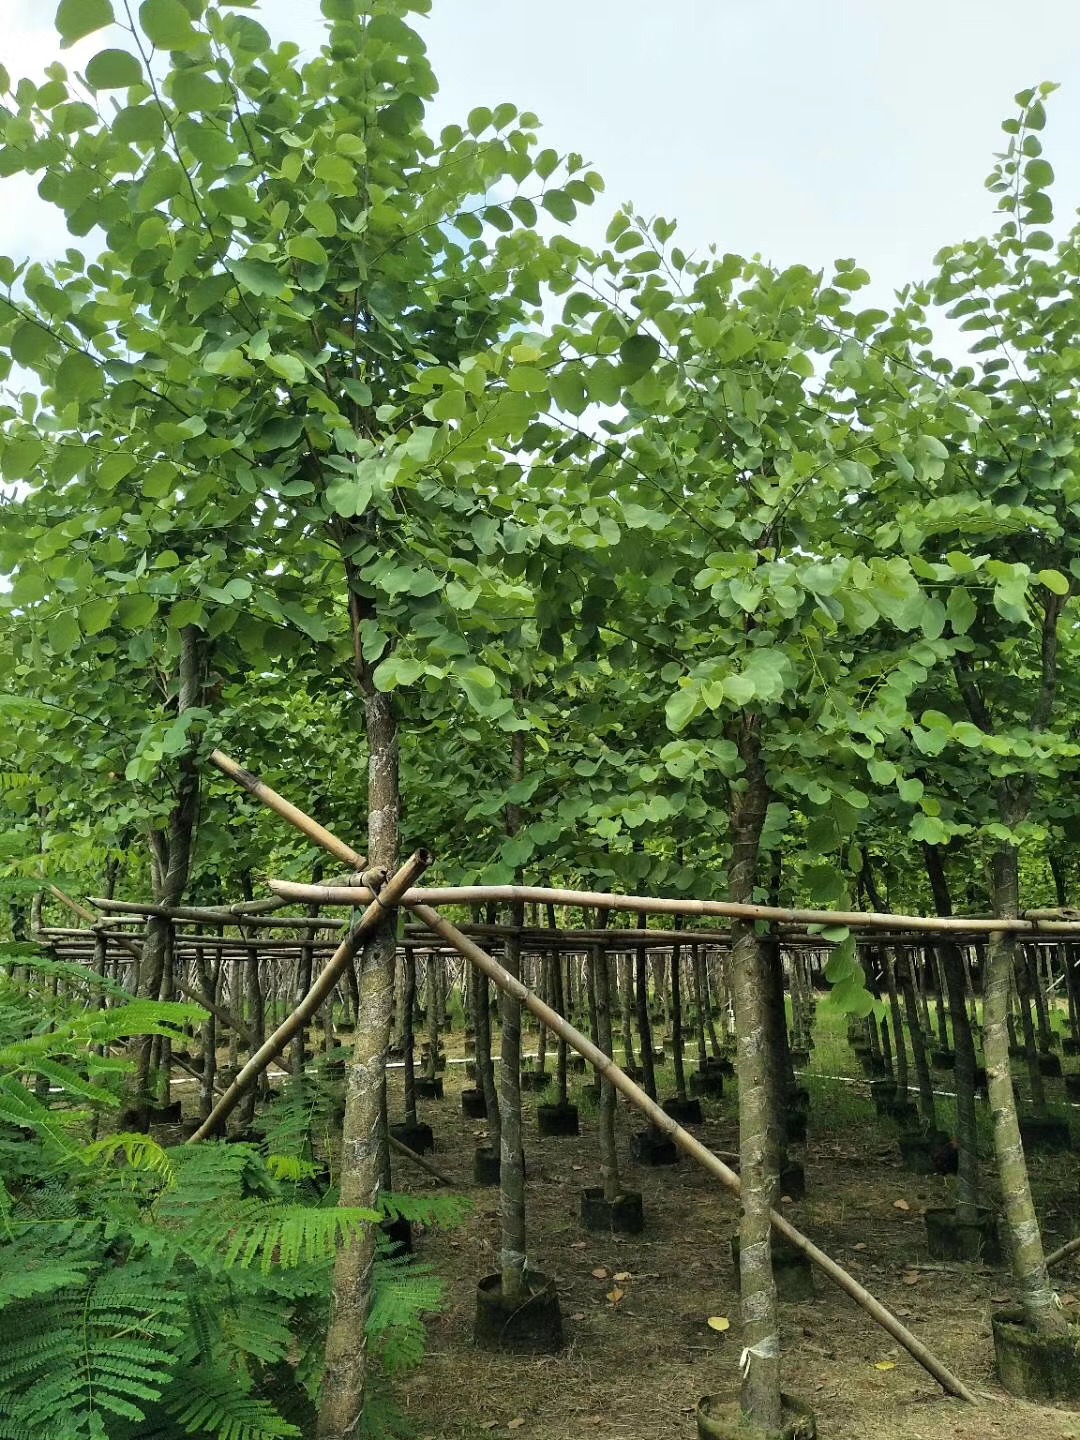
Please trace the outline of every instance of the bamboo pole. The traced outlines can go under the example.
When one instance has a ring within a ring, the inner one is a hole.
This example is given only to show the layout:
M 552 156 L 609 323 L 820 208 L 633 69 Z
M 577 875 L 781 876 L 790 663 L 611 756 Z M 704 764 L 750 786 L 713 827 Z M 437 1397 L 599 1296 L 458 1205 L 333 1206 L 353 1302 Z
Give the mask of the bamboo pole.
M 403 902 L 442 939 L 453 945 L 502 990 L 513 995 L 537 1018 L 581 1055 L 646 1115 L 652 1124 L 672 1137 L 676 1144 L 737 1195 L 740 1191 L 739 1176 L 657 1105 L 602 1051 L 529 990 L 518 979 L 430 906 L 411 899 L 407 893 Z M 909 1330 L 845 1270 L 807 1239 L 776 1211 L 771 1211 L 771 1227 L 803 1253 L 828 1277 L 894 1338 L 949 1393 L 976 1405 L 976 1398 Z
M 1045 1261 L 1047 1268 L 1055 1266 L 1080 1250 L 1080 1238 L 1075 1238 L 1047 1255 Z
M 1080 934 L 1080 922 L 1046 922 L 1012 918 L 970 918 L 951 916 L 925 916 L 859 911 L 834 911 L 787 908 L 730 902 L 636 896 L 525 885 L 481 885 L 414 889 L 401 902 L 413 910 L 418 905 L 508 903 L 539 903 L 630 911 L 649 914 L 675 914 L 723 917 L 736 920 L 873 929 L 891 929 L 972 934 L 1015 933 Z M 270 879 L 269 888 L 280 897 L 311 903 L 354 906 L 370 897 L 361 886 L 317 886 Z
M 100 897 L 88 897 L 89 903 L 101 911 L 117 917 L 113 922 L 131 923 L 140 917 L 153 916 L 193 924 L 230 924 L 248 927 L 312 929 L 338 927 L 342 922 L 333 919 L 298 916 L 265 915 L 241 913 L 239 908 L 184 906 L 167 907 L 145 902 L 122 901 Z M 276 898 L 273 903 L 279 908 L 283 902 Z
M 311 1019 L 328 996 L 369 935 L 392 913 L 401 896 L 430 863 L 431 858 L 426 851 L 418 850 L 389 878 L 355 925 L 346 936 L 298 1005 L 249 1059 L 203 1123 L 187 1143 L 192 1143 L 206 1138 L 231 1112 L 247 1089 L 292 1040 L 300 1028 Z
M 365 858 L 250 772 L 221 751 L 216 749 L 208 756 L 211 764 L 303 833 L 314 842 L 346 864 L 361 872 L 366 864 Z
M 426 1161 L 423 1157 L 390 1134 L 388 1136 L 390 1147 L 419 1166 L 441 1184 L 451 1189 L 459 1187 L 433 1165 Z

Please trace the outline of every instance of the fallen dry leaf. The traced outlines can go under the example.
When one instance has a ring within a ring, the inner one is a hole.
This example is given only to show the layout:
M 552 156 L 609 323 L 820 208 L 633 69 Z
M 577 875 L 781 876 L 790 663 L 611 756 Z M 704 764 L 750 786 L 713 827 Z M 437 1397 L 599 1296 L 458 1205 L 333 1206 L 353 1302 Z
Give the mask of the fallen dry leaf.
M 874 1368 L 879 1371 L 889 1371 L 896 1367 L 896 1362 L 892 1361 L 881 1361 L 875 1363 Z
M 866 1242 L 859 1242 L 854 1245 L 853 1249 L 856 1251 L 864 1251 L 868 1248 Z
M 905 1212 L 910 1211 L 910 1205 L 905 1199 L 898 1199 L 893 1202 L 893 1208 Z
M 607 1293 L 607 1299 L 613 1305 L 617 1305 L 624 1297 L 625 1293 L 622 1289 L 616 1288 Z
M 607 1269 L 603 1267 L 596 1267 L 591 1271 L 591 1275 L 598 1280 L 602 1280 L 608 1278 L 609 1273 Z
M 587 1242 L 582 1241 L 571 1242 L 569 1248 L 578 1250 L 587 1248 Z
M 572 1314 L 569 1318 L 573 1321 L 583 1321 L 586 1317 L 585 1312 L 580 1312 L 580 1311 Z
M 918 1273 L 909 1271 L 905 1273 L 901 1276 L 902 1283 L 906 1285 L 911 1286 L 919 1283 L 921 1277 Z
M 507 1429 L 513 1431 L 524 1427 L 526 1422 L 524 1417 L 518 1416 L 508 1422 Z
M 616 1272 L 613 1278 L 618 1283 L 623 1283 L 629 1281 L 633 1278 L 631 1272 L 624 1271 L 620 1272 Z
M 730 1321 L 728 1317 L 720 1316 L 712 1316 L 707 1319 L 708 1326 L 715 1331 L 723 1333 L 730 1328 Z

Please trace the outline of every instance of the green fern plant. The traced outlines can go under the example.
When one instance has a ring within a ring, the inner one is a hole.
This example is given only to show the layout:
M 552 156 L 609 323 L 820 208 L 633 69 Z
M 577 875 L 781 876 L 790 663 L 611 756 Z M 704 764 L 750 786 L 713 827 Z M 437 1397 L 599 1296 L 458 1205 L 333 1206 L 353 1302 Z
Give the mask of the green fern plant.
M 20 949 L 18 980 L 0 974 L 0 1440 L 277 1440 L 311 1433 L 319 1382 L 334 1255 L 364 1227 L 397 1217 L 427 1226 L 456 1224 L 467 1207 L 463 1200 L 385 1196 L 378 1212 L 339 1207 L 333 1190 L 313 1188 L 312 1129 L 331 1124 L 338 1098 L 332 1080 L 318 1076 L 268 1109 L 262 1146 L 215 1143 L 166 1149 L 146 1135 L 93 1134 L 118 1103 L 125 1066 L 98 1049 L 140 1033 L 170 1034 L 201 1016 L 197 1007 L 122 1001 L 100 1010 L 94 976 L 65 977 L 66 999 L 51 993 L 52 963 Z M 376 1385 L 364 1421 L 368 1440 L 400 1434 L 388 1383 L 424 1354 L 424 1318 L 439 1306 L 442 1286 L 427 1268 L 380 1246 L 368 1340 L 385 1382 Z

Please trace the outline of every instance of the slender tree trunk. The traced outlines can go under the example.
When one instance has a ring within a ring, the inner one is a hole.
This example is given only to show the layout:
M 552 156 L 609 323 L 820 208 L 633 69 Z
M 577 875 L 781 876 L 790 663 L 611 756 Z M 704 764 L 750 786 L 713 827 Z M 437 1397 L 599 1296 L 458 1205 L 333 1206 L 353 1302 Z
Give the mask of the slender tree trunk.
M 633 985 L 630 953 L 625 953 L 619 956 L 618 966 L 622 1037 L 626 1065 L 633 1073 L 636 1069 L 633 1029 Z
M 636 1010 L 641 1051 L 642 1075 L 643 1088 L 652 1100 L 657 1100 L 657 1095 L 651 1026 L 648 998 L 647 950 L 644 946 L 636 947 L 634 958 Z M 643 915 L 640 919 L 641 928 L 645 927 L 646 919 Z
M 605 1200 L 614 1201 L 622 1192 L 618 1166 L 615 1123 L 616 1117 L 616 1091 L 608 1077 L 602 1077 L 598 1121 L 598 1143 L 602 1186 Z M 612 1033 L 611 998 L 612 992 L 610 965 L 605 945 L 597 944 L 592 951 L 597 1024 L 597 1046 L 607 1055 L 611 1055 Z M 602 913 L 601 922 L 606 921 L 606 913 Z
M 404 1065 L 404 1118 L 407 1125 L 414 1126 L 418 1123 L 416 1097 L 415 1070 L 415 1039 L 413 1029 L 413 1021 L 416 991 L 416 962 L 414 948 L 410 946 L 405 949 L 404 962 L 404 979 L 401 995 L 402 1017 L 402 1045 Z
M 357 1023 L 354 1052 L 347 1073 L 341 1155 L 340 1205 L 377 1208 L 386 1170 L 385 1077 L 393 1003 L 396 939 L 394 922 L 387 922 L 363 947 L 360 968 L 361 1005 Z M 316 1434 L 319 1440 L 355 1440 L 363 1413 L 368 1374 L 367 1322 L 372 1302 L 376 1231 L 369 1227 L 338 1253 L 334 1267 L 324 1375 Z M 398 856 L 400 804 L 397 723 L 391 697 L 365 684 L 365 713 L 368 747 L 369 865 L 393 872 Z
M 181 903 L 190 876 L 199 799 L 199 771 L 194 740 L 178 759 L 174 802 L 166 831 L 155 831 L 150 836 L 154 903 L 170 909 Z M 160 994 L 169 941 L 169 920 L 153 915 L 147 921 L 141 956 L 136 968 L 135 993 L 141 997 L 157 999 Z M 153 1049 L 152 1037 L 144 1036 L 133 1041 L 128 1053 L 134 1070 L 125 1087 L 124 1103 L 117 1123 L 121 1130 L 140 1124 L 149 1098 L 148 1085 Z M 178 666 L 177 711 L 180 716 L 198 705 L 202 695 L 202 633 L 191 626 L 183 628 Z
M 1020 1133 L 1009 1061 L 1006 1021 L 1010 983 L 1015 963 L 1015 940 L 1011 934 L 996 932 L 990 939 L 984 986 L 984 1042 L 997 1169 L 1008 1230 L 1015 1283 L 1028 1325 L 1040 1333 L 1065 1333 L 1068 1326 L 1048 1276 L 1039 1224 L 1032 1198 Z M 1017 855 L 1014 848 L 1005 846 L 994 855 L 992 890 L 993 912 L 998 917 L 1016 917 L 1019 909 Z
M 527 1261 L 523 1141 L 522 1137 L 520 1072 L 521 1060 L 521 1003 L 514 995 L 503 996 L 499 1088 L 499 1105 L 501 1121 L 500 1184 L 501 1244 L 500 1265 L 503 1297 L 515 1298 L 523 1294 Z M 525 732 L 517 731 L 512 739 L 511 784 L 521 783 L 525 772 Z M 505 957 L 506 968 L 515 978 L 520 975 L 520 937 L 517 933 L 507 939 Z M 521 816 L 517 805 L 507 805 L 506 831 L 511 837 L 520 830 Z M 510 912 L 510 924 L 518 932 L 524 923 L 524 905 L 514 904 Z
M 735 1000 L 738 1053 L 741 1199 L 740 1252 L 740 1288 L 744 1354 L 741 1411 L 751 1422 L 771 1431 L 779 1430 L 781 1421 L 779 1320 L 771 1256 L 770 1212 L 777 1193 L 776 1142 L 770 1131 L 772 1121 L 764 965 L 759 939 L 752 924 L 737 921 L 732 925 L 731 968 Z M 768 799 L 768 788 L 761 754 L 758 717 L 743 715 L 737 739 L 745 773 L 732 801 L 729 897 L 736 903 L 752 903 L 757 875 L 760 840 Z
M 926 1038 L 920 1019 L 910 952 L 898 950 L 896 956 L 912 1048 L 912 1056 L 918 1088 L 920 1116 L 926 1130 L 932 1130 L 936 1125 L 935 1102 L 932 1077 L 926 1050 Z

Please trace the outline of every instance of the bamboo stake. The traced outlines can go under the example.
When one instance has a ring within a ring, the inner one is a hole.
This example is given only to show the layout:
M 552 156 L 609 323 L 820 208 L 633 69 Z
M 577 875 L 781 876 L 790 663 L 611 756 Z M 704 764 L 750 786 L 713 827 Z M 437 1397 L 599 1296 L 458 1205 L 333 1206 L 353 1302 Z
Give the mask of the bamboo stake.
M 342 840 L 338 838 L 220 750 L 215 749 L 209 756 L 210 762 L 222 773 L 239 784 L 252 795 L 338 859 L 360 871 L 364 869 L 366 860 Z
M 1074 1254 L 1080 1251 L 1080 1238 L 1076 1238 L 1047 1255 L 1045 1261 L 1047 1268 L 1054 1266 Z
M 420 1155 L 390 1134 L 388 1136 L 390 1147 L 415 1163 L 448 1189 L 459 1188 L 450 1179 L 428 1162 Z
M 1080 933 L 1080 922 L 1045 922 L 1013 918 L 969 918 L 953 916 L 920 916 L 862 911 L 805 910 L 729 902 L 636 896 L 523 885 L 458 886 L 416 889 L 403 897 L 402 903 L 412 909 L 417 905 L 505 903 L 539 903 L 664 914 L 716 916 L 740 920 L 857 928 L 985 934 L 1009 932 L 1059 934 Z M 270 879 L 268 888 L 283 898 L 311 903 L 354 906 L 370 897 L 361 886 L 317 886 Z
M 292 1040 L 300 1028 L 310 1020 L 328 996 L 369 935 L 392 913 L 401 896 L 430 863 L 431 858 L 426 851 L 417 850 L 385 884 L 327 963 L 300 1003 L 249 1059 L 200 1127 L 186 1143 L 190 1144 L 206 1138 L 231 1112 L 247 1089 Z
M 515 996 L 527 1009 L 582 1056 L 647 1116 L 652 1124 L 671 1136 L 677 1145 L 723 1183 L 732 1193 L 740 1194 L 740 1178 L 712 1152 L 662 1110 L 612 1060 L 437 911 L 406 896 L 404 902 L 433 931 L 455 947 L 501 989 Z M 909 1330 L 847 1272 L 791 1225 L 783 1216 L 773 1210 L 771 1218 L 772 1228 L 808 1257 L 835 1284 L 846 1293 L 932 1375 L 946 1391 L 974 1405 L 978 1403 L 975 1397 Z

